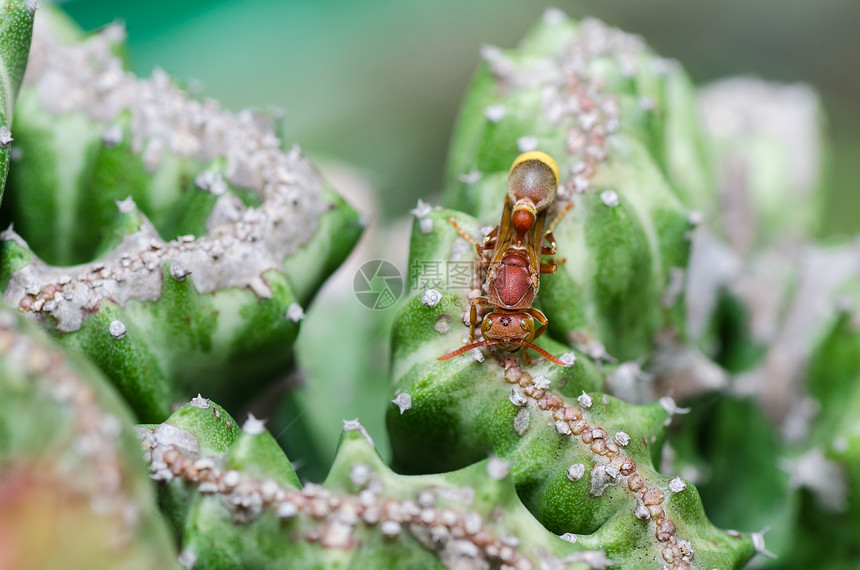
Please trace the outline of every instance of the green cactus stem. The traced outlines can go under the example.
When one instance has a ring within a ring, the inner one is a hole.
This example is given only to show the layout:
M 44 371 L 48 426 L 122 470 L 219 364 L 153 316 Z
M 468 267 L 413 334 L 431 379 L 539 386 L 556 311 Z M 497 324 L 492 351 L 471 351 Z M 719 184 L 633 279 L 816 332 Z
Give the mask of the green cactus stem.
M 66 354 L 31 323 L 5 309 L 0 312 L 0 514 L 0 565 L 4 568 L 76 568 L 135 569 L 176 567 L 175 554 L 166 527 L 155 508 L 154 497 L 131 426 L 131 414 L 103 376 L 83 358 Z
M 0 4 L 0 203 L 3 198 L 3 188 L 9 169 L 13 138 L 11 130 L 14 107 L 27 63 L 31 40 L 36 3 L 32 0 L 6 0 Z
M 413 229 L 410 260 L 414 293 L 396 319 L 392 339 L 392 383 L 396 397 L 387 418 L 396 468 L 413 474 L 455 469 L 492 455 L 510 462 L 512 479 L 524 504 L 551 532 L 575 534 L 578 543 L 602 550 L 622 568 L 738 568 L 765 548 L 761 533 L 747 534 L 717 529 L 706 517 L 698 492 L 690 482 L 657 471 L 672 414 L 688 412 L 668 397 L 637 406 L 604 393 L 613 376 L 632 374 L 645 359 L 676 371 L 692 356 L 706 368 L 708 359 L 685 346 L 684 284 L 692 231 L 714 207 L 716 196 L 705 141 L 695 125 L 696 97 L 679 65 L 653 55 L 640 40 L 593 21 L 573 22 L 552 10 L 515 50 L 485 49 L 487 64 L 478 74 L 463 109 L 452 146 L 445 199 L 454 210 L 425 209 Z M 485 347 L 440 363 L 436 359 L 466 342 L 467 328 L 461 326 L 471 297 L 480 294 L 479 275 L 456 290 L 433 283 L 435 266 L 476 262 L 474 250 L 447 221 L 452 218 L 477 240 L 489 231 L 478 224 L 499 219 L 509 165 L 518 153 L 537 148 L 555 156 L 562 172 L 558 203 L 574 205 L 554 230 L 560 258 L 567 258 L 555 274 L 541 276 L 537 303 L 549 319 L 549 331 L 536 342 L 568 365 L 564 367 Z
M 180 561 L 188 568 L 274 567 L 298 561 L 305 567 L 356 567 L 489 568 L 500 564 L 519 569 L 544 568 L 605 568 L 611 563 L 602 552 L 587 549 L 569 537 L 558 538 L 545 530 L 517 500 L 505 461 L 491 459 L 445 475 L 409 477 L 394 474 L 382 463 L 367 433 L 357 421 L 346 421 L 336 460 L 324 485 L 300 485 L 283 453 L 278 452 L 262 421 L 250 416 L 239 430 L 220 407 L 199 396 L 159 426 L 142 426 L 139 430 L 153 478 L 165 485 L 164 493 L 183 494 Z
M 290 363 L 290 350 L 306 305 L 323 280 L 342 260 L 360 235 L 361 225 L 355 212 L 332 190 L 296 148 L 284 153 L 272 127 L 250 110 L 235 114 L 224 111 L 215 102 L 194 100 L 160 71 L 144 81 L 124 71 L 114 51 L 123 35 L 114 27 L 76 43 L 65 44 L 50 33 L 52 19 L 41 19 L 19 108 L 21 157 L 11 182 L 16 229 L 3 233 L 2 276 L 5 302 L 35 317 L 63 344 L 84 351 L 113 379 L 143 421 L 160 421 L 168 416 L 172 403 L 184 400 L 203 388 L 224 401 L 239 405 Z M 61 262 L 89 260 L 75 266 L 53 265 L 39 255 Z

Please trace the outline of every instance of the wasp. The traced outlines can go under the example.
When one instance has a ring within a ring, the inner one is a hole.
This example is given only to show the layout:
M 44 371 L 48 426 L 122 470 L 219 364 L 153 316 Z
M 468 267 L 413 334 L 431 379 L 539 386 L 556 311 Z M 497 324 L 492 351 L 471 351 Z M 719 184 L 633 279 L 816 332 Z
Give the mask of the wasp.
M 556 255 L 556 243 L 552 232 L 555 225 L 571 205 L 564 207 L 546 228 L 548 211 L 555 200 L 560 177 L 558 166 L 553 158 L 539 150 L 520 154 L 515 160 L 509 172 L 508 187 L 500 223 L 487 234 L 482 243 L 478 243 L 461 228 L 452 217 L 449 221 L 462 236 L 475 245 L 481 264 L 486 295 L 472 298 L 469 317 L 470 331 L 469 344 L 438 358 L 444 360 L 460 355 L 472 349 L 489 345 L 497 345 L 502 351 L 515 352 L 525 348 L 532 349 L 557 365 L 566 366 L 563 362 L 532 343 L 547 329 L 548 320 L 542 312 L 532 306 L 538 292 L 540 274 L 555 273 L 557 266 L 553 259 L 541 262 L 542 255 Z M 479 323 L 477 306 L 490 309 L 480 322 L 482 340 L 475 343 L 475 327 Z

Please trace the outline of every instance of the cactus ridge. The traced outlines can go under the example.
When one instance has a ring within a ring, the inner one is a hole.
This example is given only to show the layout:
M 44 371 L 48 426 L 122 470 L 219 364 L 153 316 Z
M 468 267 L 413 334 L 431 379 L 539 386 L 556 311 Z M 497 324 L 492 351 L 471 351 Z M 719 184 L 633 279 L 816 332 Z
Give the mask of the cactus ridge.
M 393 552 L 413 541 L 432 555 L 421 559 L 430 567 L 454 567 L 487 568 L 504 564 L 516 569 L 547 568 L 605 568 L 613 563 L 600 551 L 586 549 L 546 532 L 517 501 L 507 474 L 509 466 L 498 458 L 446 475 L 410 477 L 393 474 L 382 462 L 358 420 L 344 421 L 344 433 L 332 471 L 324 485 L 273 479 L 262 454 L 245 453 L 239 461 L 235 448 L 255 449 L 255 439 L 270 438 L 262 422 L 250 416 L 225 453 L 205 452 L 208 425 L 214 424 L 210 409 L 220 409 L 200 396 L 174 416 L 160 426 L 145 426 L 139 430 L 152 475 L 167 493 L 180 488 L 195 497 L 188 505 L 182 557 L 209 568 L 214 559 L 198 549 L 207 543 L 207 536 L 199 534 L 210 517 L 229 521 L 230 532 L 250 537 L 271 534 L 294 537 L 291 541 L 281 541 L 268 563 L 291 556 L 301 542 L 316 548 L 303 551 L 319 561 L 348 558 L 355 564 L 366 564 L 375 559 L 381 562 L 395 555 L 375 551 L 379 543 Z M 232 551 L 225 555 L 240 564 L 255 560 L 255 553 Z M 203 415 L 201 422 L 189 421 L 189 415 Z M 191 432 L 172 424 L 188 425 Z M 500 504 L 497 494 L 506 497 Z M 227 421 L 222 411 L 219 421 Z

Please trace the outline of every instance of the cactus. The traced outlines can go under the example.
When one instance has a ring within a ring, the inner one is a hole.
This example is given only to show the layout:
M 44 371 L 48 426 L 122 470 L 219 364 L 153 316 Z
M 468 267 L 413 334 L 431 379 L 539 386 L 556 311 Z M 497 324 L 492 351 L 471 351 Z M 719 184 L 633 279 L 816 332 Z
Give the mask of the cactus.
M 0 311 L 0 503 L 0 567 L 9 568 L 85 567 L 90 568 L 176 568 L 176 559 L 167 529 L 155 507 L 154 499 L 132 427 L 132 414 L 101 373 L 80 356 L 66 355 L 35 327 L 7 309 Z
M 249 111 L 235 115 L 219 109 L 215 102 L 195 100 L 174 85 L 162 71 L 148 80 L 140 80 L 124 71 L 116 54 L 123 30 L 112 27 L 92 37 L 66 44 L 61 39 L 69 25 L 52 12 L 37 28 L 30 65 L 18 105 L 17 146 L 21 156 L 9 181 L 15 229 L 3 233 L 2 278 L 6 302 L 36 316 L 65 345 L 89 354 L 121 390 L 142 421 L 163 421 L 173 405 L 204 387 L 220 399 L 240 404 L 255 394 L 291 360 L 290 350 L 306 305 L 325 276 L 337 266 L 358 238 L 360 227 L 356 214 L 322 179 L 296 148 L 284 153 L 274 132 L 262 117 Z M 83 227 L 75 223 L 79 218 L 92 221 Z
M 505 462 L 493 458 L 449 474 L 408 477 L 394 474 L 380 460 L 367 433 L 357 421 L 344 421 L 344 432 L 335 461 L 325 483 L 300 485 L 294 472 L 260 419 L 249 416 L 240 429 L 221 407 L 200 396 L 174 414 L 163 425 L 139 427 L 153 478 L 163 483 L 162 492 L 173 497 L 183 549 L 179 559 L 188 568 L 276 567 L 300 559 L 305 567 L 390 567 L 406 565 L 424 568 L 451 567 L 482 568 L 501 563 L 520 568 L 553 567 L 578 568 L 605 568 L 611 563 L 602 553 L 553 535 L 532 518 L 515 495 Z
M 314 567 L 517 568 L 741 568 L 748 564 L 797 568 L 850 566 L 858 531 L 857 382 L 860 377 L 857 243 L 817 242 L 827 158 L 818 99 L 810 89 L 739 78 L 695 90 L 678 63 L 655 54 L 642 40 L 589 19 L 578 23 L 551 9 L 516 49 L 483 48 L 483 62 L 463 106 L 450 148 L 442 208 L 418 202 L 410 243 L 408 294 L 392 317 L 339 311 L 338 334 L 377 330 L 393 318 L 387 427 L 392 457 L 357 420 L 345 420 L 331 469 L 323 483 L 302 482 L 281 446 L 299 463 L 328 454 L 319 424 L 346 410 L 378 411 L 374 392 L 332 405 L 325 384 L 281 405 L 270 425 L 243 410 L 276 375 L 288 374 L 303 309 L 353 245 L 361 228 L 358 217 L 296 149 L 284 152 L 267 118 L 256 112 L 229 113 L 184 91 L 161 71 L 142 81 L 123 71 L 123 31 L 116 26 L 87 37 L 57 10 L 47 8 L 37 20 L 28 70 L 15 105 L 14 148 L 0 143 L 4 161 L 14 154 L 2 215 L 16 225 L 3 233 L 0 272 L 4 301 L 20 314 L 0 313 L 0 566 L 24 567 L 39 554 L 82 566 L 220 568 Z M 511 159 L 536 148 L 554 155 L 562 178 L 551 219 L 573 205 L 554 228 L 560 262 L 556 273 L 543 275 L 535 305 L 549 318 L 548 330 L 534 342 L 565 365 L 487 345 L 440 362 L 467 339 L 470 302 L 482 289 L 475 250 L 461 233 L 480 239 L 499 218 Z M 0 27 L 6 69 L 23 69 L 29 36 Z M 66 525 L 59 547 L 44 553 L 37 523 L 50 515 Z M 368 339 L 351 338 L 338 345 L 345 360 L 368 362 Z M 330 352 L 303 343 L 300 361 L 330 358 Z M 51 509 L 71 493 L 74 525 Z M 14 101 L 20 72 L 0 85 L 6 103 Z M 31 16 L 24 3 L 11 2 L 4 15 Z
M 16 100 L 28 59 L 35 9 L 35 2 L 9 0 L 2 3 L 2 17 L 0 17 L 0 61 L 2 61 L 3 71 L 0 81 L 0 202 L 3 197 L 3 186 L 8 175 L 13 138 L 10 130 Z

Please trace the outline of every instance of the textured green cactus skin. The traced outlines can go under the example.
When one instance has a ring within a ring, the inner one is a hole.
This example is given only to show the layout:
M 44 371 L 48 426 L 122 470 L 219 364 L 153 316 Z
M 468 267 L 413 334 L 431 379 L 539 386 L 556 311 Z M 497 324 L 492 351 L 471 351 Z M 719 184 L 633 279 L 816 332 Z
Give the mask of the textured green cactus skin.
M 633 359 L 654 352 L 653 337 L 663 330 L 683 336 L 684 314 L 680 296 L 665 300 L 673 271 L 686 268 L 691 225 L 687 208 L 710 208 L 714 201 L 702 139 L 693 126 L 694 95 L 681 71 L 641 48 L 632 55 L 637 71 L 623 75 L 621 54 L 594 53 L 577 79 L 601 78 L 605 91 L 585 85 L 569 94 L 605 111 L 586 122 L 597 126 L 582 134 L 582 112 L 549 119 L 545 83 L 517 80 L 539 71 L 597 34 L 619 34 L 592 22 L 577 24 L 551 17 L 530 34 L 517 51 L 489 54 L 489 69 L 480 71 L 465 105 L 452 146 L 446 201 L 487 223 L 499 218 L 509 164 L 522 148 L 522 137 L 536 137 L 539 149 L 555 153 L 563 174 L 561 193 L 573 196 L 574 208 L 555 229 L 560 257 L 567 259 L 556 274 L 542 277 L 538 302 L 550 321 L 550 332 L 537 342 L 556 356 L 569 349 L 546 336 L 567 340 L 569 333 L 583 333 L 605 345 L 610 355 Z M 602 394 L 605 373 L 582 353 L 573 366 L 564 368 L 545 362 L 521 366 L 512 358 L 486 356 L 479 364 L 468 353 L 442 363 L 434 359 L 459 346 L 467 330 L 459 325 L 465 304 L 459 292 L 445 292 L 436 306 L 422 305 L 420 294 L 409 300 L 395 322 L 392 343 L 393 388 L 412 397 L 410 409 L 389 406 L 388 423 L 396 467 L 412 473 L 459 468 L 492 453 L 511 462 L 513 480 L 524 503 L 552 532 L 578 534 L 580 543 L 602 549 L 623 568 L 682 567 L 740 567 L 754 554 L 751 538 L 720 531 L 707 520 L 696 488 L 656 471 L 670 414 L 658 403 L 636 406 Z M 452 209 L 428 212 L 413 231 L 410 267 L 473 259 L 474 249 L 465 246 L 446 219 L 453 216 L 465 230 L 478 238 L 478 221 Z M 643 495 L 637 477 L 644 481 L 646 504 L 658 496 L 661 505 L 648 521 L 634 514 Z M 596 490 L 606 466 L 627 466 L 615 483 Z M 587 162 L 581 193 L 570 186 L 579 162 Z M 567 130 L 587 140 L 564 151 Z M 692 557 L 665 554 L 670 545 L 694 552 Z M 413 291 L 428 283 L 428 275 L 413 274 Z M 549 67 L 550 87 L 571 82 L 567 77 L 557 78 Z M 666 519 L 672 520 L 672 540 L 661 534 Z M 619 431 L 631 437 L 625 447 L 614 443 Z M 577 476 L 567 475 L 571 465 L 584 470 Z M 614 190 L 619 203 L 601 193 Z M 603 440 L 592 448 L 594 432 Z M 648 109 L 641 109 L 643 96 L 649 98 Z M 501 119 L 491 106 L 503 107 Z
M 31 323 L 4 308 L 0 313 L 0 493 L 0 565 L 7 568 L 77 567 L 139 569 L 176 567 L 176 557 L 166 526 L 155 508 L 154 495 L 140 456 L 140 446 L 131 429 L 131 413 L 106 380 L 87 360 L 66 354 Z
M 35 5 L 30 6 L 25 0 L 7 0 L 0 5 L 0 60 L 3 70 L 0 80 L 0 128 L 11 129 L 13 111 L 27 62 L 32 31 Z M 3 197 L 3 185 L 8 174 L 11 150 L 10 141 L 0 141 L 0 203 Z
M 216 104 L 195 102 L 160 75 L 145 83 L 115 68 L 113 77 L 94 70 L 102 60 L 121 65 L 111 52 L 118 49 L 114 31 L 63 46 L 41 38 L 41 43 L 84 67 L 80 74 L 97 73 L 91 81 L 115 82 L 118 95 L 105 94 L 107 104 L 56 109 L 50 105 L 51 84 L 36 70 L 22 91 L 18 107 L 20 134 L 16 143 L 21 152 L 9 190 L 15 227 L 26 240 L 7 232 L 2 260 L 2 282 L 7 284 L 6 302 L 34 313 L 62 344 L 86 352 L 118 386 L 143 422 L 164 420 L 173 402 L 185 400 L 202 389 L 226 402 L 239 403 L 259 392 L 264 383 L 288 365 L 302 310 L 326 276 L 338 266 L 357 240 L 362 228 L 356 213 L 327 185 L 297 151 L 282 152 L 271 129 L 250 113 L 239 117 L 219 110 Z M 187 132 L 180 128 L 166 139 L 147 135 L 147 121 L 177 122 L 190 121 Z M 92 300 L 62 316 L 62 304 L 78 304 L 69 291 L 83 283 Z M 111 118 L 98 115 L 112 98 L 131 107 Z M 70 25 L 53 14 L 41 23 L 55 22 L 55 36 L 68 36 Z M 161 107 L 123 95 L 124 90 L 149 92 Z M 224 142 L 225 129 L 239 142 Z M 196 113 L 198 124 L 185 116 Z
M 471 523 L 498 537 L 515 537 L 506 539 L 512 556 L 537 568 L 538 562 L 565 559 L 566 568 L 590 568 L 580 560 L 601 560 L 602 556 L 549 534 L 518 501 L 509 477 L 490 477 L 487 461 L 444 475 L 410 477 L 393 474 L 384 464 L 359 429 L 345 430 L 336 458 L 324 485 L 307 485 L 303 490 L 287 460 L 267 431 L 239 429 L 228 415 L 215 404 L 198 398 L 171 416 L 166 424 L 186 431 L 197 443 L 200 453 L 187 455 L 199 462 L 206 457 L 213 469 L 232 470 L 237 477 L 228 491 L 200 493 L 200 482 L 179 475 L 163 488 L 163 495 L 171 496 L 170 503 L 177 507 L 183 553 L 195 562 L 194 568 L 276 567 L 301 559 L 303 567 L 335 568 L 405 567 L 444 568 L 446 562 L 470 563 L 455 547 L 451 552 L 434 553 L 427 542 L 432 527 L 444 528 L 445 522 L 469 515 Z M 413 523 L 403 522 L 399 531 L 389 535 L 383 532 L 400 510 L 382 506 L 385 501 L 417 510 L 409 516 Z M 364 490 L 363 507 L 377 509 L 375 518 L 353 510 Z M 269 499 L 262 498 L 258 506 L 245 509 L 234 505 L 256 504 L 254 499 L 243 502 L 240 497 L 266 497 L 265 485 L 269 485 Z M 279 506 L 286 502 L 302 506 L 286 515 Z M 472 544 L 478 531 L 473 528 L 462 539 Z M 473 567 L 484 567 L 477 559 L 471 560 Z M 436 519 L 419 520 L 432 512 Z M 157 457 L 158 445 L 154 446 L 151 457 Z M 158 430 L 158 426 L 147 426 L 141 429 Z M 276 498 L 279 491 L 288 500 Z M 442 545 L 451 537 L 437 540 Z

